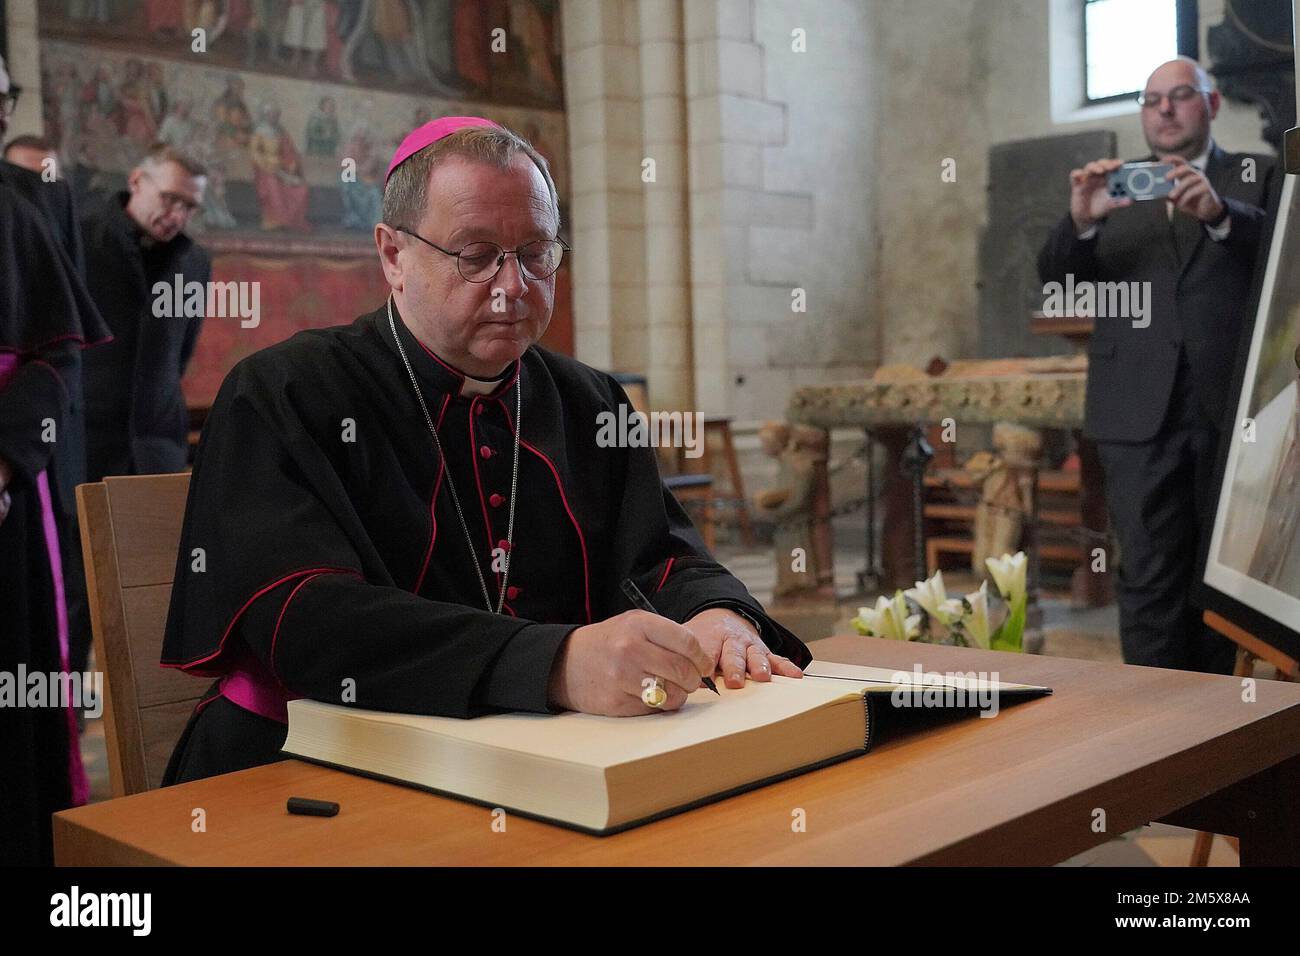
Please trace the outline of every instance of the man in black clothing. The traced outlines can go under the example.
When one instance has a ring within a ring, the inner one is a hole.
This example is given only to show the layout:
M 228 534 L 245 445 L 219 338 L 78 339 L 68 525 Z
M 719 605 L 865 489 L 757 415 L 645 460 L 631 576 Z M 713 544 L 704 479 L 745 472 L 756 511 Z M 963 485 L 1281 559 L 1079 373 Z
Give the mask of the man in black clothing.
M 79 347 L 66 356 L 67 365 L 63 376 L 67 392 L 68 404 L 53 451 L 53 494 L 64 574 L 63 587 L 67 609 L 70 671 L 85 672 L 91 643 L 91 627 L 74 490 L 76 485 L 86 480 L 85 410 L 81 351 Z M 95 330 L 103 324 L 96 308 L 84 292 L 85 264 L 75 198 L 67 183 L 57 177 L 57 167 L 44 167 L 38 160 L 49 152 L 47 142 L 34 136 L 18 136 L 6 144 L 0 167 L 0 185 L 8 186 L 35 206 L 56 244 L 66 253 L 65 270 L 81 294 L 82 325 Z M 0 114 L 0 138 L 6 131 L 7 119 Z M 26 165 L 16 163 L 21 158 Z
M 555 190 L 545 160 L 515 133 L 480 119 L 437 119 L 407 138 L 425 146 L 393 161 L 375 241 L 392 294 L 386 303 L 347 326 L 309 330 L 240 362 L 224 382 L 204 431 L 193 473 L 162 656 L 164 665 L 218 680 L 201 701 L 173 755 L 164 782 L 181 782 L 281 759 L 288 700 L 300 697 L 381 710 L 460 717 L 506 711 L 648 715 L 677 708 L 716 670 L 732 688 L 776 674 L 797 678 L 812 655 L 801 641 L 769 616 L 740 583 L 708 554 L 686 515 L 659 479 L 653 448 L 604 446 L 597 441 L 599 417 L 631 404 L 612 376 L 536 346 L 550 321 L 562 248 Z M 659 612 L 633 611 L 620 586 L 630 577 Z M 666 699 L 642 696 L 661 678 Z M 433 138 L 456 121 L 470 125 Z
M 1234 357 L 1248 313 L 1252 275 L 1260 248 L 1274 177 L 1274 160 L 1265 156 L 1225 153 L 1211 138 L 1210 127 L 1221 101 L 1202 68 L 1193 60 L 1179 57 L 1153 72 L 1141 97 L 1141 119 L 1152 160 L 1175 164 L 1169 177 L 1176 183 L 1167 200 L 1112 199 L 1106 179 L 1123 161 L 1102 158 L 1072 172 L 1070 212 L 1052 232 L 1038 259 L 1043 282 L 1140 283 L 1133 292 L 1148 303 L 1144 316 L 1098 317 L 1090 345 L 1084 434 L 1098 443 L 1113 531 L 1120 545 L 1118 588 L 1122 648 L 1128 663 L 1224 673 L 1232 672 L 1233 644 L 1204 626 L 1190 600 L 1195 584 L 1198 548 L 1210 532 L 1214 506 L 1213 469 L 1230 396 Z
M 166 473 L 184 470 L 187 458 L 188 415 L 179 383 L 196 345 L 203 316 L 184 314 L 170 298 L 159 309 L 154 284 L 201 283 L 206 290 L 211 271 L 209 255 L 182 231 L 201 204 L 207 180 L 204 168 L 175 147 L 157 143 L 128 177 L 128 192 L 106 197 L 82 221 L 89 290 L 114 337 L 114 343 L 86 355 L 88 477 L 93 482 L 107 475 Z
M 14 138 L 5 144 L 3 154 L 3 161 L 21 167 L 37 174 L 44 174 L 47 181 L 58 178 L 57 167 L 57 151 L 51 143 L 42 137 L 26 134 Z
M 107 335 L 62 242 L 54 235 L 48 207 L 36 205 L 7 169 L 0 171 L 0 389 L 0 674 L 7 678 L 0 711 L 0 865 L 52 862 L 51 813 L 86 801 L 88 789 L 79 754 L 75 707 L 86 704 L 57 695 L 34 701 L 28 693 L 32 678 L 53 677 L 69 670 L 68 630 L 63 607 L 65 522 L 61 522 L 78 458 L 69 430 L 69 413 L 78 378 L 81 348 L 102 341 Z M 0 60 L 0 136 L 14 101 L 3 64 Z M 43 200 L 45 185 L 37 180 L 33 200 Z

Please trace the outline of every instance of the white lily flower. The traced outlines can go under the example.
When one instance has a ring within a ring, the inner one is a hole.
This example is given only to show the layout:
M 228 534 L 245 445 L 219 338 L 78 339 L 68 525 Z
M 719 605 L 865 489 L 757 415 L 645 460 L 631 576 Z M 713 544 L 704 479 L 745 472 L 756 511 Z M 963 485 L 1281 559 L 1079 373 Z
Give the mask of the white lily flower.
M 919 637 L 922 614 L 907 615 L 907 605 L 903 593 L 899 590 L 895 595 L 893 612 L 890 623 L 894 631 L 890 636 L 898 640 L 906 641 Z
M 907 615 L 905 602 L 901 592 L 897 592 L 893 599 L 884 596 L 880 596 L 875 607 L 864 606 L 858 609 L 858 620 L 868 636 L 873 636 L 899 640 L 908 640 L 919 635 L 921 615 Z
M 966 595 L 966 600 L 971 608 L 971 612 L 964 622 L 964 632 L 975 646 L 985 649 L 990 648 L 991 638 L 991 631 L 989 619 L 988 594 L 987 581 L 983 581 L 978 591 Z
M 1004 555 L 1000 558 L 986 558 L 986 566 L 998 590 L 1009 604 L 1014 604 L 1026 594 L 1027 557 L 1023 550 L 1013 555 Z
M 946 626 L 951 622 L 950 607 L 941 571 L 937 571 L 929 580 L 916 582 L 916 586 L 905 591 L 905 595 L 923 608 L 925 612 Z M 959 615 L 961 602 L 957 602 Z
M 884 618 L 886 614 L 892 607 L 891 601 L 883 596 L 879 596 L 876 607 L 865 606 L 859 607 L 857 620 L 867 636 L 885 636 L 885 629 Z
M 961 598 L 946 598 L 940 606 L 938 616 L 941 622 L 950 627 L 954 623 L 959 621 L 963 618 L 965 611 Z

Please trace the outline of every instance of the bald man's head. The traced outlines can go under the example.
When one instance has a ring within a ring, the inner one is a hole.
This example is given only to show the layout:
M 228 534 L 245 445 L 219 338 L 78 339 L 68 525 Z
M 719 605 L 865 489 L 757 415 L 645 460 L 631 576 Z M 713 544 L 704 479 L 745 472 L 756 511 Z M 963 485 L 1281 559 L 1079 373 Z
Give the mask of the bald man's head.
M 1191 161 L 1204 150 L 1210 138 L 1211 123 L 1219 110 L 1220 98 L 1203 67 L 1192 58 L 1180 56 L 1159 66 L 1150 76 L 1144 88 L 1144 95 L 1155 102 L 1142 108 L 1141 117 L 1144 134 L 1151 151 L 1163 159 L 1175 154 Z

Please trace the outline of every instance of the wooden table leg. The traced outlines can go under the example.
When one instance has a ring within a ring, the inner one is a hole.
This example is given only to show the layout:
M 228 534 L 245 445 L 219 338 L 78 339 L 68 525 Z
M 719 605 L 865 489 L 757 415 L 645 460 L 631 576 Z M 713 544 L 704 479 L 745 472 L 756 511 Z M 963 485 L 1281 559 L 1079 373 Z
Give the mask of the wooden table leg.
M 1113 554 L 1105 536 L 1108 532 L 1109 518 L 1104 493 L 1104 475 L 1095 443 L 1083 437 L 1082 432 L 1076 429 L 1075 435 L 1080 464 L 1080 485 L 1081 539 L 1083 543 L 1084 562 L 1074 573 L 1072 580 L 1072 597 L 1077 604 L 1088 607 L 1100 607 L 1114 602 Z M 1106 571 L 1097 573 L 1092 570 L 1092 551 L 1099 546 L 1107 550 Z
M 912 481 L 902 470 L 901 465 L 903 451 L 909 440 L 910 430 L 907 426 L 884 426 L 875 430 L 875 435 L 884 452 L 884 465 L 879 483 L 883 505 L 881 552 L 881 592 L 889 595 L 897 588 L 909 588 L 915 583 L 913 546 L 914 532 Z
M 1158 822 L 1214 833 L 1239 837 L 1241 866 L 1300 866 L 1300 754 L 1162 818 Z

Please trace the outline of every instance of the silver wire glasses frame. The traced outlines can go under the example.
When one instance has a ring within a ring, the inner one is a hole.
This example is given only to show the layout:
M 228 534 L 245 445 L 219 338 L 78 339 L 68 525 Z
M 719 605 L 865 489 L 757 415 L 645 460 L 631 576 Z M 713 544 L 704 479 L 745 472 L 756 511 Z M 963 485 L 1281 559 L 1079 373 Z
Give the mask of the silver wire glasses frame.
M 1175 87 L 1166 93 L 1150 92 L 1143 92 L 1138 94 L 1135 99 L 1142 108 L 1158 108 L 1166 95 L 1172 103 L 1188 101 L 1197 96 L 1212 92 L 1207 88 L 1184 84 Z
M 448 250 L 404 227 L 394 226 L 396 230 L 411 236 L 440 252 L 456 259 L 460 275 L 467 281 L 475 283 L 490 282 L 497 276 L 507 256 L 514 255 L 526 277 L 535 281 L 546 279 L 557 271 L 566 251 L 572 250 L 562 238 L 534 240 L 514 250 L 507 250 L 495 242 L 477 241 L 468 244 L 458 251 Z

